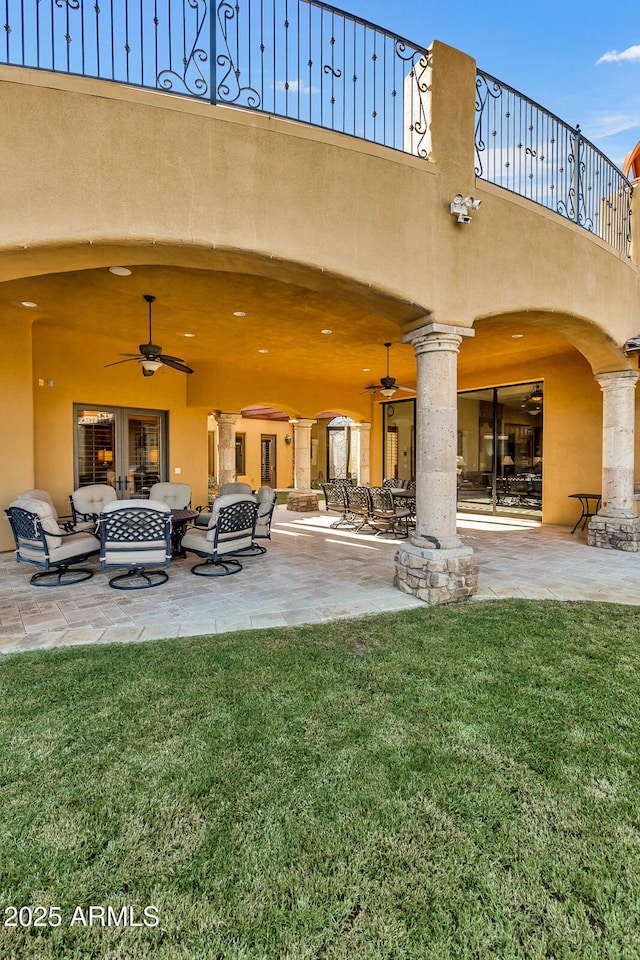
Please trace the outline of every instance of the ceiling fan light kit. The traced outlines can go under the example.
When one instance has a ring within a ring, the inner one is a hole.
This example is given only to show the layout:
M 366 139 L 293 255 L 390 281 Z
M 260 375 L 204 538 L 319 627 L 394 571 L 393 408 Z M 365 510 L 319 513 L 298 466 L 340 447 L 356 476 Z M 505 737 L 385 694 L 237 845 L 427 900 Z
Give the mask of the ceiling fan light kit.
M 127 359 L 104 365 L 107 367 L 129 362 L 133 360 L 137 360 L 142 370 L 143 376 L 148 377 L 153 376 L 155 372 L 163 366 L 167 366 L 187 374 L 193 374 L 192 368 L 188 367 L 182 359 L 168 355 L 162 353 L 162 347 L 153 343 L 152 338 L 152 305 L 156 300 L 155 296 L 146 294 L 142 297 L 148 303 L 149 335 L 149 343 L 139 345 L 139 354 L 124 354 Z

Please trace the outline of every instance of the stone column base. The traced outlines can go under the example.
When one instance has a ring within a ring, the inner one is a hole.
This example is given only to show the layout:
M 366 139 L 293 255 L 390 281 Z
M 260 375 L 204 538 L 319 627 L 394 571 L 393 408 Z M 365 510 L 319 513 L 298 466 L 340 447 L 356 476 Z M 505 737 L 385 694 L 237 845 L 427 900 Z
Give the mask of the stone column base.
M 595 515 L 590 521 L 588 531 L 588 544 L 596 547 L 621 550 L 629 552 L 640 552 L 640 517 L 626 518 L 618 518 Z
M 442 550 L 421 548 L 409 543 L 403 545 L 395 554 L 396 573 L 393 584 L 402 592 L 413 595 L 431 605 L 437 605 L 461 601 L 473 595 L 477 591 L 478 567 L 472 548 L 465 546 Z
M 304 492 L 293 492 L 288 495 L 287 502 L 287 509 L 291 511 L 302 512 L 318 511 L 318 495 L 310 491 Z

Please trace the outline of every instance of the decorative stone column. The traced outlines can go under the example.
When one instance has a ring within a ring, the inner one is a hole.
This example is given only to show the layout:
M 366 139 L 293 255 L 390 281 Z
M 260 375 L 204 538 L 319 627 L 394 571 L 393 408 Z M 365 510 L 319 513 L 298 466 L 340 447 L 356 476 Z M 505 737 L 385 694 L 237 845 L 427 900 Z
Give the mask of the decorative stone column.
M 593 546 L 636 552 L 640 551 L 640 519 L 634 510 L 634 453 L 635 389 L 640 376 L 640 372 L 631 370 L 596 375 L 603 394 L 602 501 L 597 515 L 591 519 L 588 532 L 588 543 Z
M 215 417 L 218 429 L 218 466 L 219 472 L 218 481 L 219 485 L 235 481 L 236 476 L 235 447 L 235 440 L 236 434 L 235 425 L 241 414 L 227 413 L 217 413 Z
M 432 605 L 457 601 L 470 596 L 476 591 L 478 570 L 472 548 L 463 544 L 456 531 L 457 487 L 457 357 L 463 337 L 475 335 L 473 329 L 430 323 L 403 336 L 403 341 L 412 343 L 416 352 L 417 368 L 416 425 L 416 532 L 397 552 L 394 584 L 403 592 L 412 594 Z
M 356 423 L 351 425 L 352 451 L 356 457 L 355 461 L 357 465 L 357 481 L 358 485 L 368 485 L 370 482 L 370 439 L 371 423 L 364 422 Z
M 294 485 L 295 491 L 289 494 L 287 502 L 287 508 L 294 511 L 303 512 L 318 510 L 318 496 L 311 488 L 311 430 L 316 420 L 296 418 L 289 421 L 293 425 L 294 459 Z

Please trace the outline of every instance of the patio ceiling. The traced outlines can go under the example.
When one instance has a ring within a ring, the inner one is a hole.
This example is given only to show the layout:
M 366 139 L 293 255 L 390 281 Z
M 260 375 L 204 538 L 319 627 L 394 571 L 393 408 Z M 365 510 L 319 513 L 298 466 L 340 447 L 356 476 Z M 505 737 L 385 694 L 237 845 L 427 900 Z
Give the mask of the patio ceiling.
M 197 373 L 199 362 L 224 356 L 225 363 L 241 372 L 267 369 L 274 378 L 286 376 L 293 366 L 321 380 L 337 381 L 359 393 L 386 373 L 384 341 L 392 341 L 391 372 L 401 384 L 415 385 L 415 360 L 411 346 L 401 343 L 399 324 L 342 296 L 333 296 L 295 284 L 249 274 L 151 265 L 132 267 L 131 277 L 117 277 L 104 268 L 36 276 L 0 284 L 0 312 L 7 316 L 32 315 L 35 336 L 43 328 L 71 331 L 96 342 L 102 364 L 117 360 L 122 353 L 137 351 L 137 345 L 148 340 L 147 308 L 142 298 L 146 292 L 156 296 L 153 312 L 153 341 L 162 345 L 164 352 L 183 358 Z M 529 324 L 508 325 L 495 319 L 479 322 L 475 337 L 461 346 L 460 375 L 465 381 L 477 371 L 558 354 L 573 349 L 560 335 Z M 24 299 L 39 305 L 29 312 L 20 305 Z M 515 340 L 512 333 L 525 334 Z

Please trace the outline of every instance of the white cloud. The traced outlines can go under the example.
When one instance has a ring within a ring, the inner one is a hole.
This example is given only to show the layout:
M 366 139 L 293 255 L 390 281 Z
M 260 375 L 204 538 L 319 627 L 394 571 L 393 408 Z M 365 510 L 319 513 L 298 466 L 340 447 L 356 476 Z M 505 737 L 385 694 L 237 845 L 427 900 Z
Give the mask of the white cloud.
M 640 126 L 640 115 L 621 114 L 601 115 L 595 114 L 589 122 L 582 125 L 583 130 L 588 139 L 593 140 L 604 138 L 635 129 Z
M 597 60 L 596 65 L 613 62 L 617 63 L 634 62 L 640 62 L 640 45 L 633 45 L 620 52 L 614 50 L 605 53 Z

